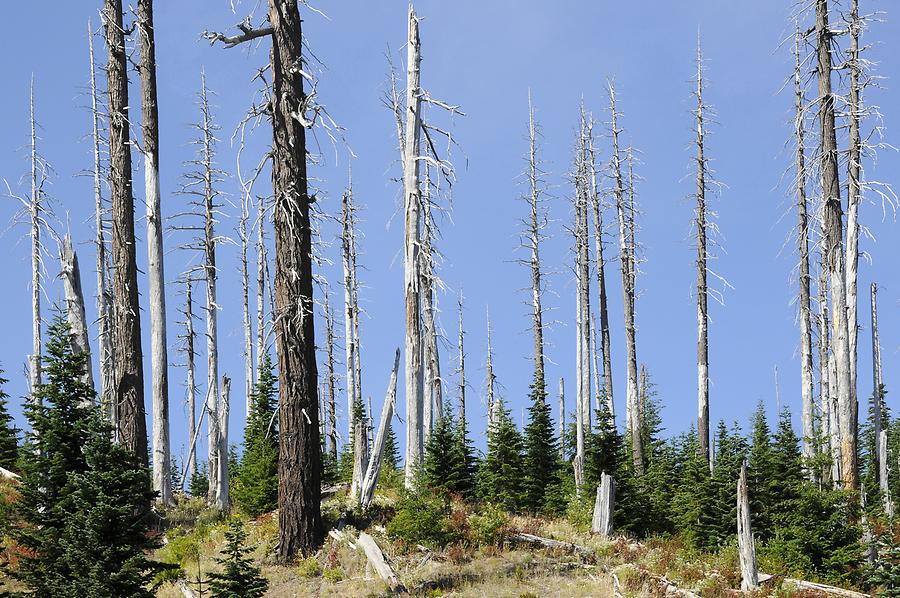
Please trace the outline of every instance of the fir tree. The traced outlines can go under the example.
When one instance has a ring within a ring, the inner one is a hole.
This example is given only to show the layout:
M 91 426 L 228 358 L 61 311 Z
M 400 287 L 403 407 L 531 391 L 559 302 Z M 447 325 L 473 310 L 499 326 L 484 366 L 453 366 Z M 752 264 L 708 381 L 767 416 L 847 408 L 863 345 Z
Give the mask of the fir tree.
M 508 511 L 517 511 L 521 503 L 524 475 L 522 453 L 522 438 L 501 398 L 497 398 L 496 418 L 488 433 L 488 449 L 479 471 L 479 494 L 483 500 L 496 504 Z
M 692 428 L 688 435 L 682 438 L 678 457 L 681 464 L 678 484 L 673 502 L 674 519 L 677 530 L 689 545 L 695 548 L 704 549 L 713 547 L 715 542 L 713 513 L 711 507 L 714 501 L 713 491 L 708 463 L 704 455 L 700 454 L 696 430 Z
M 3 371 L 0 367 L 0 467 L 4 468 L 13 472 L 17 471 L 18 449 L 18 430 L 14 425 L 13 419 L 8 410 L 8 395 L 4 390 L 4 385 L 9 381 L 3 377 Z
M 245 546 L 246 536 L 243 525 L 239 520 L 233 520 L 225 533 L 226 545 L 224 556 L 215 560 L 223 568 L 222 572 L 209 574 L 209 587 L 214 598 L 261 598 L 268 589 L 268 582 L 259 569 L 248 556 L 252 549 Z
M 198 466 L 196 470 L 192 475 L 189 484 L 188 491 L 189 495 L 195 498 L 206 497 L 208 493 L 209 482 L 208 473 L 208 466 L 206 462 L 202 462 Z
M 277 381 L 270 356 L 266 353 L 252 397 L 252 410 L 245 429 L 243 458 L 240 463 L 232 492 L 235 503 L 239 509 L 249 515 L 255 517 L 274 509 L 277 503 L 278 481 L 278 432 L 274 415 L 276 410 L 277 394 Z
M 774 463 L 771 442 L 771 434 L 763 404 L 760 402 L 754 415 L 752 428 L 750 454 L 748 462 L 748 479 L 750 508 L 753 518 L 753 532 L 762 539 L 769 539 L 772 529 L 772 506 L 774 498 L 772 492 L 772 482 L 774 475 Z
M 448 405 L 445 405 L 444 412 L 437 419 L 432 429 L 425 447 L 425 456 L 422 466 L 421 482 L 430 489 L 446 493 L 454 491 L 459 482 L 455 478 L 460 464 L 452 462 L 456 454 L 448 448 L 454 445 L 456 437 L 456 428 L 454 416 Z
M 779 526 L 791 512 L 791 502 L 798 497 L 801 485 L 804 481 L 802 459 L 799 445 L 800 441 L 793 429 L 790 410 L 786 406 L 780 415 L 772 447 L 772 475 L 770 487 L 770 492 L 773 499 L 770 509 L 773 524 Z
M 467 423 L 463 418 L 456 423 L 454 439 L 450 446 L 451 462 L 454 468 L 453 475 L 453 491 L 466 498 L 473 497 L 476 486 L 476 475 L 478 468 L 478 463 L 473 445 L 468 433 Z
M 401 479 L 400 472 L 400 455 L 396 436 L 391 422 L 389 422 L 387 428 L 385 436 L 381 467 L 379 475 L 379 480 L 383 487 L 397 487 Z
M 531 404 L 529 408 L 529 421 L 525 429 L 524 450 L 524 473 L 522 503 L 524 509 L 534 513 L 546 512 L 551 507 L 560 485 L 558 470 L 560 466 L 558 453 L 559 449 L 554 433 L 554 428 L 543 380 L 536 375 L 531 387 Z
M 735 533 L 737 491 L 736 482 L 739 476 L 741 465 L 746 457 L 747 451 L 747 445 L 736 423 L 730 432 L 724 421 L 720 420 L 716 434 L 716 458 L 711 481 L 714 500 L 713 514 L 714 520 L 714 533 L 718 544 L 725 544 Z

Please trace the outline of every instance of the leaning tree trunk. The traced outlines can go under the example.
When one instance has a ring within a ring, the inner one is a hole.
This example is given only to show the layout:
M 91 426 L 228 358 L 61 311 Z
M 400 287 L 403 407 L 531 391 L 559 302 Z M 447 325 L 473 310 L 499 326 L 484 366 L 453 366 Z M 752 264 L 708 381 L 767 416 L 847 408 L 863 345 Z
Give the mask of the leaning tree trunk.
M 801 414 L 803 438 L 803 456 L 810 461 L 816 454 L 816 436 L 814 416 L 814 407 L 813 358 L 812 353 L 810 273 L 809 252 L 809 231 L 808 204 L 806 192 L 807 178 L 805 155 L 805 134 L 804 101 L 800 49 L 801 36 L 798 31 L 795 37 L 795 65 L 794 78 L 795 100 L 795 118 L 794 127 L 796 150 L 795 179 L 797 199 L 798 221 L 797 236 L 799 260 L 799 306 L 802 409 Z M 808 474 L 813 479 L 815 472 L 809 469 Z
M 153 21 L 153 0 L 137 0 L 137 25 L 140 53 L 141 96 L 145 187 L 147 210 L 148 278 L 151 339 L 152 411 L 153 447 L 153 489 L 159 493 L 158 500 L 164 504 L 173 504 L 170 469 L 168 382 L 168 358 L 167 354 L 164 255 L 159 180 L 159 134 L 155 47 L 155 29 Z
M 359 502 L 363 510 L 367 509 L 373 500 L 382 462 L 387 434 L 394 411 L 400 355 L 399 347 L 395 354 L 395 359 L 381 416 L 377 433 L 374 442 L 366 471 L 362 484 Z
M 406 331 L 405 350 L 405 384 L 407 419 L 405 474 L 405 486 L 411 489 L 417 465 L 423 457 L 423 383 L 419 261 L 420 194 L 419 175 L 419 143 L 421 127 L 420 88 L 420 43 L 418 21 L 411 3 L 408 18 L 406 110 L 403 165 L 405 229 L 404 260 Z
M 61 275 L 63 279 L 67 318 L 73 338 L 73 352 L 86 354 L 85 370 L 82 380 L 94 389 L 94 384 L 90 354 L 89 338 L 78 258 L 73 248 L 71 236 L 67 234 L 64 238 L 61 259 Z
M 301 21 L 297 3 L 291 0 L 269 0 L 269 21 L 273 30 L 273 110 L 272 114 L 274 145 L 273 168 L 275 243 L 275 334 L 279 366 L 279 490 L 278 494 L 279 538 L 276 552 L 282 561 L 289 561 L 298 553 L 309 555 L 321 544 L 323 534 L 320 491 L 321 453 L 318 419 L 317 374 L 313 310 L 313 289 L 310 211 L 311 199 L 308 193 L 306 154 L 306 131 L 301 121 L 306 103 L 302 68 L 302 44 Z
M 140 309 L 137 280 L 136 249 L 130 144 L 127 66 L 121 0 L 105 0 L 105 14 L 106 40 L 109 54 L 108 65 L 109 161 L 112 214 L 112 254 L 114 269 L 112 290 L 115 318 L 115 357 L 116 369 L 115 390 L 118 415 L 119 437 L 124 447 L 136 457 L 140 466 L 148 465 L 147 441 L 144 402 L 143 364 L 141 342 Z
M 104 209 L 102 194 L 102 184 L 100 140 L 100 117 L 98 105 L 98 94 L 96 81 L 92 25 L 88 23 L 92 126 L 92 138 L 94 165 L 92 174 L 93 178 L 95 202 L 95 229 L 97 284 L 98 358 L 99 365 L 100 401 L 103 412 L 108 414 L 115 428 L 116 424 L 113 407 L 112 390 L 113 370 L 109 292 L 107 278 L 107 262 Z
M 887 432 L 885 428 L 883 375 L 880 343 L 878 333 L 877 304 L 877 284 L 873 282 L 871 286 L 871 328 L 873 363 L 873 381 L 872 408 L 874 420 L 874 430 L 876 446 L 877 477 L 885 511 L 889 518 L 893 518 L 894 508 L 889 485 L 889 474 L 887 440 Z
M 32 353 L 30 357 L 30 382 L 32 397 L 36 397 L 38 388 L 42 381 L 41 355 L 42 351 L 41 336 L 42 323 L 41 318 L 41 279 L 40 275 L 42 244 L 41 246 L 42 198 L 43 193 L 38 181 L 38 164 L 34 100 L 34 84 L 32 79 L 30 97 L 31 153 L 31 194 L 29 210 L 31 230 L 31 253 L 32 279 L 31 283 L 32 299 L 33 334 L 32 339 Z
M 707 248 L 707 228 L 708 211 L 706 201 L 706 160 L 704 152 L 704 140 L 705 132 L 702 73 L 702 58 L 698 43 L 697 69 L 696 110 L 696 186 L 695 226 L 697 238 L 697 281 L 696 285 L 698 330 L 697 356 L 698 372 L 698 443 L 701 456 L 710 464 L 709 385 L 708 325 Z
M 846 279 L 848 347 L 849 361 L 849 389 L 853 412 L 852 423 L 854 434 L 858 419 L 857 374 L 858 309 L 857 304 L 859 225 L 858 213 L 861 199 L 861 175 L 862 143 L 860 129 L 860 123 L 862 107 L 860 78 L 862 67 L 860 60 L 860 37 L 862 24 L 859 17 L 858 0 L 852 0 L 850 14 L 850 32 L 851 36 L 849 62 L 850 77 L 849 118 L 848 201 L 846 240 Z
M 759 588 L 759 578 L 756 558 L 755 541 L 752 533 L 747 475 L 747 464 L 745 460 L 741 466 L 739 479 L 737 485 L 737 530 L 742 581 L 741 586 L 742 591 L 753 591 Z
M 633 225 L 633 216 L 626 208 L 625 185 L 622 170 L 622 163 L 619 137 L 621 130 L 618 126 L 619 115 L 617 110 L 615 88 L 609 83 L 611 122 L 611 135 L 613 143 L 612 164 L 614 183 L 614 192 L 619 230 L 618 234 L 619 250 L 623 288 L 623 300 L 627 365 L 626 403 L 627 407 L 627 427 L 632 443 L 632 459 L 637 473 L 642 476 L 644 469 L 640 413 L 638 402 L 638 373 L 636 353 L 636 344 L 634 308 L 634 276 L 632 272 L 635 266 L 635 258 L 631 251 L 629 240 L 629 230 Z
M 839 428 L 842 486 L 855 489 L 858 484 L 856 456 L 857 450 L 856 408 L 852 386 L 850 350 L 847 310 L 847 293 L 843 245 L 843 228 L 835 118 L 835 98 L 832 92 L 831 75 L 832 67 L 831 44 L 833 34 L 828 25 L 828 0 L 816 0 L 816 21 L 820 131 L 822 188 L 824 201 L 825 245 L 825 260 L 830 278 L 832 341 L 837 386 L 831 390 L 837 399 L 838 407 L 837 419 Z

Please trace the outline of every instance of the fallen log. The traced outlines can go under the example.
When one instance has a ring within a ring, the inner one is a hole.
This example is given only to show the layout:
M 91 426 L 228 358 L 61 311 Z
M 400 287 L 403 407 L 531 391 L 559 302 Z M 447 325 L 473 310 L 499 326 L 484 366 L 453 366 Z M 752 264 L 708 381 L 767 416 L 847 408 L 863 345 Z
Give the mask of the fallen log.
M 782 578 L 784 583 L 792 585 L 797 587 L 797 589 L 818 591 L 826 594 L 843 598 L 871 598 L 872 595 L 825 584 L 790 578 Z M 767 583 L 780 577 L 780 576 L 765 574 L 760 571 L 759 578 L 760 583 Z
M 0 467 L 0 475 L 4 478 L 16 481 L 20 480 L 20 476 L 17 474 L 4 468 Z
M 509 538 L 511 541 L 529 544 L 535 544 L 540 545 L 546 548 L 557 549 L 575 553 L 584 556 L 594 557 L 594 550 L 586 547 L 562 541 L 555 540 L 525 533 L 512 534 Z
M 611 570 L 609 574 L 614 576 L 614 582 L 617 586 L 620 582 L 615 573 L 624 569 L 631 569 L 635 570 L 645 579 L 655 584 L 663 596 L 674 596 L 680 598 L 701 598 L 699 595 L 689 590 L 683 589 L 664 576 L 655 575 L 648 570 L 632 563 L 626 563 Z
M 386 560 L 382 551 L 373 538 L 365 532 L 360 532 L 357 542 L 357 546 L 363 550 L 369 562 L 382 579 L 387 583 L 391 591 L 395 595 L 408 595 L 408 591 L 396 575 Z
M 321 489 L 321 499 L 323 500 L 328 498 L 340 492 L 345 491 L 349 489 L 349 484 L 344 483 L 326 487 Z

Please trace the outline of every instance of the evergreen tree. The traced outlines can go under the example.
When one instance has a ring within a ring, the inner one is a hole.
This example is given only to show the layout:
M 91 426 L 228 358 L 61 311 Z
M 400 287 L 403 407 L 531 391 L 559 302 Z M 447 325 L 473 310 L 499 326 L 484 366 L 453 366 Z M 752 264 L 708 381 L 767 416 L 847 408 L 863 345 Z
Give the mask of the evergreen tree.
M 450 449 L 456 441 L 456 426 L 454 416 L 448 405 L 445 404 L 444 412 L 439 416 L 435 422 L 425 447 L 425 456 L 422 465 L 421 481 L 426 488 L 447 493 L 455 491 L 460 480 L 455 479 L 460 468 L 459 464 L 453 462 L 456 455 Z
M 676 489 L 673 501 L 674 520 L 677 530 L 689 545 L 695 548 L 706 549 L 714 546 L 714 520 L 712 508 L 714 498 L 709 467 L 705 455 L 701 455 L 696 431 L 692 428 L 690 432 L 680 440 L 678 460 L 680 464 L 679 484 Z
M 397 487 L 401 479 L 400 472 L 400 457 L 397 439 L 391 422 L 389 422 L 387 428 L 385 436 L 381 467 L 379 475 L 379 480 L 382 487 L 388 488 Z
M 622 456 L 623 439 L 616 428 L 604 401 L 595 416 L 597 424 L 595 429 L 585 435 L 585 451 L 584 482 L 587 489 L 595 489 L 601 478 L 602 473 L 606 473 L 615 477 L 619 460 Z M 594 501 L 592 493 L 588 491 L 591 501 Z
M 274 373 L 271 357 L 266 353 L 252 397 L 252 410 L 245 429 L 243 458 L 240 463 L 240 467 L 235 468 L 238 472 L 232 491 L 233 498 L 239 509 L 249 515 L 255 517 L 274 509 L 277 503 L 278 483 L 278 432 L 274 415 L 277 407 L 277 379 Z
M 208 493 L 209 482 L 208 473 L 208 466 L 206 462 L 202 462 L 198 466 L 196 470 L 192 475 L 189 484 L 188 491 L 189 495 L 195 498 L 206 497 Z
M 14 425 L 13 419 L 8 410 L 8 395 L 4 390 L 4 385 L 9 381 L 3 377 L 3 371 L 0 367 L 0 466 L 13 472 L 17 471 L 18 449 L 18 430 Z
M 799 496 L 800 488 L 804 481 L 802 459 L 799 445 L 800 441 L 793 429 L 790 410 L 786 406 L 781 412 L 772 447 L 772 475 L 770 489 L 772 500 L 770 511 L 773 525 L 778 526 L 784 522 L 786 517 L 791 515 L 791 503 Z
M 43 364 L 47 382 L 34 389 L 34 400 L 26 404 L 25 415 L 31 427 L 22 450 L 20 496 L 15 509 L 20 524 L 14 528 L 12 536 L 24 550 L 12 574 L 38 596 L 78 597 L 85 596 L 153 596 L 146 586 L 159 567 L 146 559 L 145 552 L 157 545 L 149 536 L 151 520 L 150 501 L 153 495 L 148 472 L 129 451 L 111 441 L 111 430 L 97 408 L 91 407 L 95 393 L 82 379 L 87 357 L 84 353 L 74 353 L 68 324 L 57 314 L 49 328 Z
M 531 387 L 531 404 L 529 408 L 529 421 L 525 429 L 524 450 L 524 470 L 522 507 L 533 513 L 545 512 L 551 507 L 560 485 L 558 470 L 560 466 L 558 453 L 559 447 L 554 434 L 554 426 L 543 380 L 536 375 Z
M 177 492 L 182 486 L 182 474 L 177 460 L 175 456 L 172 456 L 170 462 L 170 482 L 173 492 Z
M 521 503 L 524 477 L 522 453 L 522 438 L 501 398 L 497 398 L 496 418 L 488 433 L 487 453 L 480 467 L 478 484 L 480 497 L 484 500 L 498 505 L 508 511 L 517 511 Z
M 248 555 L 252 549 L 245 546 L 246 536 L 243 525 L 239 520 L 233 520 L 225 533 L 226 545 L 224 556 L 215 560 L 223 568 L 222 572 L 209 574 L 209 587 L 213 598 L 262 598 L 268 589 L 268 582 L 259 569 Z
M 750 505 L 750 509 L 753 519 L 753 530 L 755 535 L 764 540 L 770 537 L 772 529 L 773 500 L 772 485 L 774 477 L 774 461 L 771 443 L 771 434 L 763 405 L 760 401 L 754 414 L 751 438 L 750 456 L 748 462 L 748 481 Z
M 466 420 L 461 419 L 456 423 L 454 439 L 450 446 L 451 462 L 454 468 L 453 475 L 453 491 L 466 498 L 472 498 L 475 492 L 476 484 L 476 476 L 478 469 L 478 462 L 472 442 L 469 436 Z
M 714 524 L 714 532 L 717 544 L 724 544 L 735 535 L 737 490 L 736 483 L 740 473 L 740 469 L 748 450 L 746 442 L 741 433 L 739 426 L 735 423 L 730 432 L 724 422 L 720 420 L 716 435 L 716 457 L 711 482 L 715 502 L 713 510 Z

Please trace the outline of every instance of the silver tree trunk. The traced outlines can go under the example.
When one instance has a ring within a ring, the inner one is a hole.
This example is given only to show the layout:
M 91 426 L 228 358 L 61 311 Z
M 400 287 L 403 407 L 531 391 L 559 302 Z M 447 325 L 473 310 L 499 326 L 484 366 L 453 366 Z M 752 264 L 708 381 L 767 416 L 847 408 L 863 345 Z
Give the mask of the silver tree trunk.
M 559 412 L 558 416 L 559 434 L 559 450 L 560 458 L 564 458 L 566 450 L 565 427 L 565 397 L 564 378 L 561 377 L 559 381 Z
M 859 209 L 861 200 L 862 178 L 862 143 L 860 129 L 860 116 L 862 111 L 861 88 L 860 80 L 862 68 L 860 57 L 860 38 L 862 27 L 858 6 L 858 0 L 852 0 L 850 10 L 850 33 L 849 66 L 850 78 L 848 143 L 849 147 L 848 166 L 848 201 L 846 239 L 846 288 L 847 306 L 846 310 L 848 337 L 849 379 L 849 389 L 853 409 L 857 409 L 857 367 L 858 317 L 857 300 L 859 240 Z M 855 435 L 857 415 L 854 411 L 852 426 Z
M 344 316 L 346 384 L 347 417 L 348 429 L 348 438 L 355 438 L 355 423 L 354 416 L 357 393 L 356 384 L 356 349 L 354 331 L 354 321 L 356 314 L 353 298 L 353 273 L 351 261 L 351 238 L 353 234 L 351 220 L 351 193 L 348 189 L 342 197 L 342 255 L 344 298 Z M 359 481 L 354 473 L 354 484 Z
M 394 411 L 400 355 L 399 347 L 395 354 L 395 359 L 377 432 L 363 482 L 360 494 L 360 505 L 364 511 L 372 502 L 381 467 L 387 433 Z
M 613 528 L 613 517 L 615 501 L 615 479 L 604 471 L 601 475 L 601 480 L 597 488 L 596 496 L 592 520 L 592 533 L 599 534 L 602 539 L 606 540 L 612 536 Z
M 61 259 L 61 275 L 63 279 L 67 318 L 73 337 L 73 350 L 77 353 L 83 353 L 87 355 L 83 380 L 87 384 L 94 388 L 91 354 L 79 265 L 77 255 L 73 248 L 71 237 L 67 234 L 64 238 Z
M 740 565 L 741 569 L 741 590 L 746 591 L 756 591 L 759 587 L 759 576 L 755 548 L 755 542 L 752 531 L 747 476 L 747 466 L 746 461 L 741 466 L 740 475 L 737 485 L 737 529 Z
M 218 421 L 219 430 L 217 454 L 218 466 L 218 484 L 216 490 L 215 507 L 221 511 L 226 511 L 230 509 L 229 468 L 228 426 L 230 406 L 230 399 L 231 379 L 227 376 L 223 376 L 222 383 L 222 394 L 219 403 Z
M 873 392 L 872 396 L 874 420 L 874 432 L 876 440 L 876 451 L 877 477 L 885 511 L 889 518 L 893 518 L 894 508 L 889 485 L 889 473 L 887 439 L 887 431 L 884 427 L 884 407 L 883 374 L 881 356 L 881 350 L 878 332 L 877 301 L 877 284 L 873 282 L 870 289 L 871 299 L 871 327 L 873 366 Z
M 42 383 L 41 358 L 41 332 L 42 328 L 41 311 L 41 257 L 42 247 L 41 243 L 42 201 L 42 192 L 38 182 L 38 164 L 34 100 L 34 85 L 32 76 L 30 96 L 31 154 L 31 193 L 30 204 L 31 246 L 31 258 L 32 276 L 31 280 L 32 302 L 32 353 L 30 357 L 30 385 L 32 397 L 36 396 L 37 387 Z
M 186 293 L 184 313 L 186 330 L 185 334 L 186 376 L 187 409 L 188 419 L 188 435 L 191 445 L 185 471 L 185 480 L 189 482 L 197 472 L 197 461 L 195 448 L 199 427 L 195 422 L 196 416 L 196 403 L 195 353 L 194 346 L 195 334 L 193 322 L 192 280 L 189 276 L 186 281 Z

